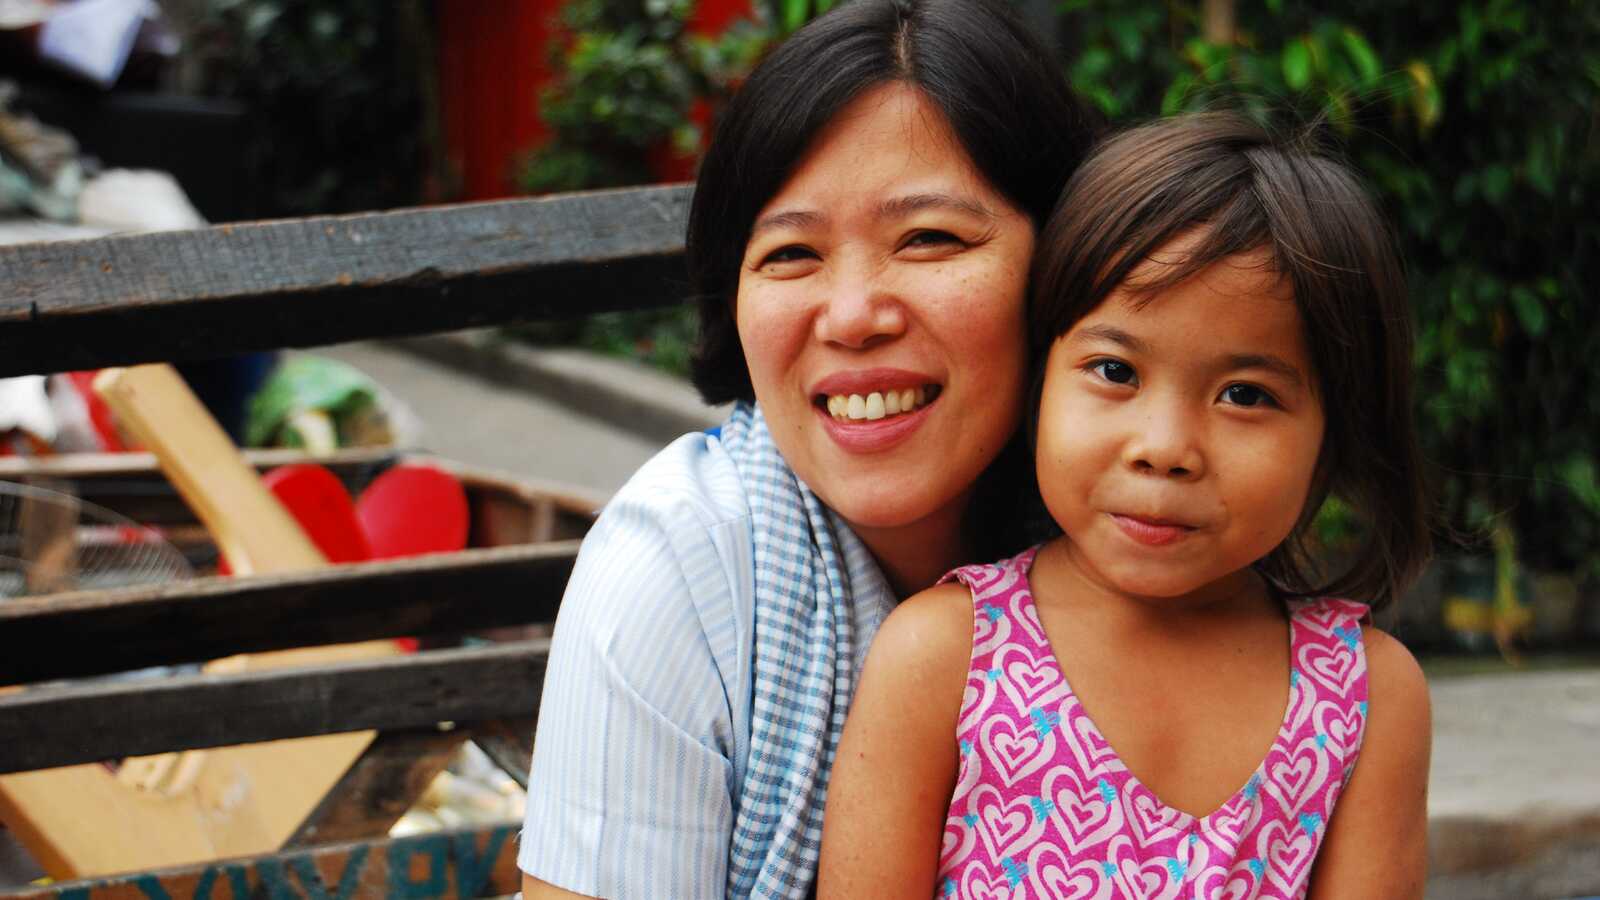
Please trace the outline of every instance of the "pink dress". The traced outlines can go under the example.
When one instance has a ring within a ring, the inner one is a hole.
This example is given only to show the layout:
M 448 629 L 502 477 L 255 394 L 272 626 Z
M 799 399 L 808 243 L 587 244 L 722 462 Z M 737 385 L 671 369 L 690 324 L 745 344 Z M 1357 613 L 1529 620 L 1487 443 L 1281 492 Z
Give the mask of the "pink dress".
M 943 835 L 937 896 L 997 900 L 1047 898 L 1174 900 L 1244 900 L 1248 898 L 1302 898 L 1334 805 L 1357 760 L 1367 709 L 1367 678 L 1360 623 L 1368 607 L 1348 601 L 1325 599 L 1289 602 L 1292 664 L 1288 707 L 1276 739 L 1248 783 L 1219 808 L 1201 819 L 1167 806 L 1127 770 L 1072 693 L 1042 629 L 1026 576 L 1038 547 L 998 564 L 967 566 L 948 575 L 970 586 L 975 606 L 974 647 L 958 725 L 960 768 Z

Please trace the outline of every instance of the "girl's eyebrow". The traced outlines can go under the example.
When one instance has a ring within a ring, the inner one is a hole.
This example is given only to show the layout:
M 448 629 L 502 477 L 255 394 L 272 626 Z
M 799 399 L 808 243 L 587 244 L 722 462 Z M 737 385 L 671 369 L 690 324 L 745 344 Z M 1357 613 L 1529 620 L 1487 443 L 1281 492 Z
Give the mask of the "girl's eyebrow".
M 1299 369 L 1282 358 L 1269 354 L 1235 354 L 1227 357 L 1226 361 L 1229 369 L 1259 369 L 1276 374 L 1299 387 L 1305 387 L 1305 380 Z
M 1121 329 L 1110 325 L 1098 324 L 1085 327 L 1075 332 L 1072 338 L 1082 341 L 1100 340 L 1118 345 L 1137 353 L 1149 352 L 1149 346 L 1144 341 Z

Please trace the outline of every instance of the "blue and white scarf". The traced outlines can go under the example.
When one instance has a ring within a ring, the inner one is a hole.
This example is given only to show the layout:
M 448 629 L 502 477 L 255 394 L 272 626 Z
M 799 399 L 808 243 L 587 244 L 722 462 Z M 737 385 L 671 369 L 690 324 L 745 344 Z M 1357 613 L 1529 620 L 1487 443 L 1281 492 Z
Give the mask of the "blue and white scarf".
M 805 898 L 811 893 L 818 865 L 824 804 L 831 768 L 855 685 L 854 659 L 857 639 L 852 587 L 832 520 L 822 502 L 795 476 L 778 452 L 760 409 L 741 402 L 720 430 L 720 441 L 735 463 L 745 487 L 754 530 L 754 673 L 750 752 L 742 793 L 736 802 L 727 885 L 728 898 Z

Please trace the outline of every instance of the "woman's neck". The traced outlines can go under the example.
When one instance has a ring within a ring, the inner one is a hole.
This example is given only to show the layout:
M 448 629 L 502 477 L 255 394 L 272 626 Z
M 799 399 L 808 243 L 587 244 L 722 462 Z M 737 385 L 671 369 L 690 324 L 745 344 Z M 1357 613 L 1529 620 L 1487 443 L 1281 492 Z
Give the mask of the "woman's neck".
M 874 557 L 898 600 L 930 587 L 947 571 L 971 560 L 961 527 L 966 504 L 958 503 L 914 523 L 891 527 L 871 527 L 850 523 L 853 530 Z

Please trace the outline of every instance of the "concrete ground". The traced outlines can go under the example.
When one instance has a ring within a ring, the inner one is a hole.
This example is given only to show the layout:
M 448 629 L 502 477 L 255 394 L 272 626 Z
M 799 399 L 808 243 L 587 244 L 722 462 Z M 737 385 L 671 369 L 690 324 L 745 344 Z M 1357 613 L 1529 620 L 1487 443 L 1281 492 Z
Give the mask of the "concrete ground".
M 1430 900 L 1528 900 L 1600 897 L 1600 666 L 1553 671 L 1431 676 L 1435 734 L 1430 792 Z M 463 372 L 457 355 L 432 347 L 363 343 L 315 351 L 350 362 L 371 374 L 414 410 L 424 426 L 423 445 L 448 457 L 528 475 L 572 481 L 612 491 L 665 439 L 657 421 L 640 430 L 626 426 L 637 418 L 638 391 L 630 386 L 649 381 L 650 402 L 673 407 L 686 430 L 716 419 L 712 411 L 695 412 L 696 401 L 686 384 L 664 404 L 659 379 L 604 360 L 587 366 L 563 354 L 561 380 L 552 387 L 536 352 L 511 347 L 515 361 L 477 370 L 491 372 L 492 381 Z M 441 365 L 439 359 L 456 359 L 458 365 Z

